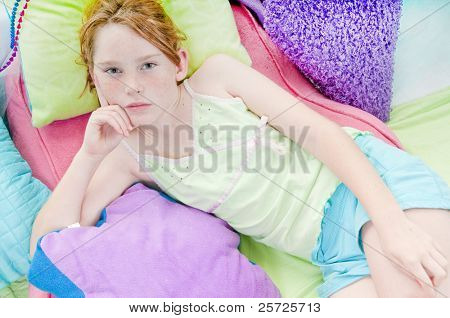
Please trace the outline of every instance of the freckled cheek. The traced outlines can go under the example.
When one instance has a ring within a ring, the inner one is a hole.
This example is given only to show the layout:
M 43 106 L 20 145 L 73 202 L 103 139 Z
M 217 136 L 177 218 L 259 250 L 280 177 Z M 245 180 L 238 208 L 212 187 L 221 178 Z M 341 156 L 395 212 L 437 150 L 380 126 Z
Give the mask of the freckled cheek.
M 106 98 L 112 103 L 117 99 L 120 98 L 119 96 L 124 89 L 123 88 L 123 84 L 116 80 L 112 79 L 103 79 L 100 84 L 102 89 L 102 91 Z
M 143 95 L 148 98 L 152 99 L 152 100 L 161 102 L 164 98 L 164 94 L 167 90 L 166 86 L 159 81 L 157 80 L 148 80 L 142 79 L 141 84 L 143 88 Z
M 105 90 L 113 91 L 115 90 L 117 91 L 123 89 L 123 84 L 118 80 L 110 78 L 108 78 L 103 81 L 103 86 Z

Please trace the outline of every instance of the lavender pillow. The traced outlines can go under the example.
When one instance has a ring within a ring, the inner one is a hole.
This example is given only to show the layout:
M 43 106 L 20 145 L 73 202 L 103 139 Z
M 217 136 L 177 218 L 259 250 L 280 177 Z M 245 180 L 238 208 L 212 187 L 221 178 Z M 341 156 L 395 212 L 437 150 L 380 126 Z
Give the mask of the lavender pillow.
M 279 290 L 260 266 L 249 261 L 238 249 L 240 241 L 239 235 L 224 221 L 214 216 L 177 202 L 163 193 L 147 187 L 141 183 L 136 183 L 104 209 L 101 217 L 96 226 L 68 228 L 48 233 L 39 239 L 28 275 L 28 280 L 32 285 L 57 297 L 125 297 L 176 298 L 182 297 L 193 298 L 241 298 L 246 297 L 267 298 L 277 298 L 281 296 Z
M 264 28 L 274 42 L 322 92 L 323 94 L 336 101 L 356 107 L 368 112 L 385 122 L 388 121 L 392 94 L 393 66 L 395 44 L 397 40 L 402 1 L 398 0 L 379 1 L 371 0 L 336 1 L 322 0 L 264 0 Z

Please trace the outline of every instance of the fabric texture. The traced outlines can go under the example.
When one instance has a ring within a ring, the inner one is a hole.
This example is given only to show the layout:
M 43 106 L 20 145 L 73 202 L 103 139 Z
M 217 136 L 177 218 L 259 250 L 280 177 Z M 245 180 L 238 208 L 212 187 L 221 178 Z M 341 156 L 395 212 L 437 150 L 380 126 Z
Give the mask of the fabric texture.
M 318 287 L 318 296 L 327 297 L 350 284 L 370 274 L 370 272 L 364 251 L 365 247 L 362 242 L 361 233 L 362 226 L 370 220 L 368 213 L 353 193 L 345 184 L 341 183 L 328 201 L 324 209 L 324 216 L 321 226 L 321 231 L 312 255 L 312 262 L 320 267 L 324 277 L 324 283 Z M 429 167 L 418 157 L 391 146 L 372 136 L 359 136 L 354 140 L 378 172 L 383 181 L 393 194 L 402 210 L 413 208 L 431 208 L 450 209 L 450 187 L 436 172 Z
M 83 96 L 79 97 L 85 85 L 87 70 L 84 66 L 75 63 L 79 56 L 79 46 L 78 31 L 81 26 L 83 10 L 93 0 L 82 0 L 78 1 L 66 0 L 42 0 L 33 2 L 25 13 L 26 17 L 23 21 L 19 45 L 22 59 L 24 80 L 30 103 L 33 126 L 40 128 L 56 120 L 67 119 L 91 112 L 99 107 L 97 96 L 87 90 Z M 208 56 L 220 52 L 229 54 L 247 64 L 252 64 L 244 47 L 240 44 L 239 37 L 233 18 L 229 2 L 225 0 L 174 0 L 170 1 L 162 0 L 162 4 L 167 13 L 189 38 L 184 44 L 190 55 L 189 74 L 197 69 Z M 12 7 L 15 0 L 6 0 L 8 7 Z M 204 23 L 208 23 L 208 28 L 203 27 Z
M 0 298 L 28 298 L 28 290 L 29 286 L 28 281 L 25 276 L 23 277 L 18 279 L 8 286 L 2 289 L 0 289 Z
M 394 52 L 398 32 L 402 0 L 378 1 L 374 0 L 362 1 L 293 0 L 264 0 L 263 4 L 265 8 L 264 28 L 275 43 L 322 92 L 333 100 L 359 108 L 372 114 L 384 122 L 388 120 L 392 95 L 392 87 Z
M 50 194 L 49 189 L 38 180 L 34 178 L 29 166 L 16 149 L 2 120 L 0 118 L 0 243 L 0 289 L 2 289 L 24 276 L 27 272 L 30 264 L 29 255 L 29 241 L 31 230 L 35 217 Z
M 47 234 L 40 238 L 28 275 L 29 282 L 38 288 L 50 292 L 57 297 L 130 297 L 175 298 L 181 297 L 234 298 L 250 297 L 255 298 L 274 298 L 281 297 L 279 291 L 259 265 L 252 264 L 247 258 L 238 251 L 239 235 L 230 228 L 225 221 L 192 208 L 178 203 L 139 183 L 132 186 L 120 197 L 107 206 L 96 226 L 67 228 Z

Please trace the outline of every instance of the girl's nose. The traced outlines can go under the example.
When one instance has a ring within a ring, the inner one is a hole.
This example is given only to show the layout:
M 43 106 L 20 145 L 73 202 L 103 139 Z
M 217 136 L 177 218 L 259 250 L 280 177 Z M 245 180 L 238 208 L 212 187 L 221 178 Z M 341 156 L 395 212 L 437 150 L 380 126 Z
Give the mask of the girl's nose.
M 126 93 L 130 95 L 137 94 L 141 94 L 143 93 L 143 89 L 142 85 L 141 85 L 135 81 L 131 84 L 129 82 L 126 84 L 125 85 L 125 89 Z

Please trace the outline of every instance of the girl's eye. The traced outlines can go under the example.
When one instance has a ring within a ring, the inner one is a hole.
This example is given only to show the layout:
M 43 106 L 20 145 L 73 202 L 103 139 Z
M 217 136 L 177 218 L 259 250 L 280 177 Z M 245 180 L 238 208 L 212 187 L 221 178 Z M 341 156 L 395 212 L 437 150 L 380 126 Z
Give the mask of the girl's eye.
M 144 66 L 147 65 L 151 65 L 156 66 L 156 64 L 152 63 L 145 63 Z M 151 68 L 153 68 L 152 66 Z
M 105 71 L 105 72 L 111 74 L 116 74 L 118 73 L 118 69 L 116 68 L 110 68 Z M 147 65 L 152 65 L 153 67 L 148 67 L 150 68 L 154 68 L 155 65 L 156 67 L 156 64 L 152 63 L 145 63 L 144 66 Z M 113 71 L 114 69 L 114 72 L 109 72 L 112 71 Z
M 109 68 L 111 69 L 107 69 L 105 72 L 107 73 L 111 70 L 119 70 L 116 68 Z M 111 74 L 116 74 L 116 72 L 112 72 L 114 73 L 108 73 Z

